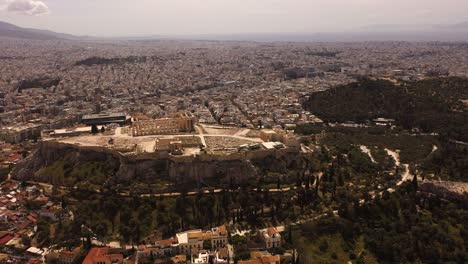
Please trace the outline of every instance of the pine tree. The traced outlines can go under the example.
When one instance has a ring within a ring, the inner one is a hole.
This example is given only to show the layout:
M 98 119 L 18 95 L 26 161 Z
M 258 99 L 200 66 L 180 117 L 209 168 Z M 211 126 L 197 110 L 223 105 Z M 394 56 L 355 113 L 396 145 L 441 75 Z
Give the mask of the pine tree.
M 317 177 L 315 188 L 315 197 L 319 197 L 319 191 L 320 179 Z
M 418 189 L 418 184 L 417 175 L 414 175 L 412 182 L 414 190 L 417 191 Z
M 96 125 L 94 123 L 91 128 L 91 133 L 93 134 L 97 134 L 98 133 L 98 129 Z
M 89 232 L 87 232 L 86 243 L 86 249 L 90 250 L 92 247 L 92 242 L 91 237 Z

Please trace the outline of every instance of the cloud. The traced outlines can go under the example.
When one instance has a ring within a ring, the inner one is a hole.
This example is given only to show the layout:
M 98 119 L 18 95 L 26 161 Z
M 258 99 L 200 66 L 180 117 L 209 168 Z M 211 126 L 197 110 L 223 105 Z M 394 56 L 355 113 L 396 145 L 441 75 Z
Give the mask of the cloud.
M 43 15 L 51 13 L 48 7 L 43 1 L 37 0 L 0 0 L 0 10 L 5 10 L 9 12 L 17 13 L 21 14 L 34 16 L 39 15 Z

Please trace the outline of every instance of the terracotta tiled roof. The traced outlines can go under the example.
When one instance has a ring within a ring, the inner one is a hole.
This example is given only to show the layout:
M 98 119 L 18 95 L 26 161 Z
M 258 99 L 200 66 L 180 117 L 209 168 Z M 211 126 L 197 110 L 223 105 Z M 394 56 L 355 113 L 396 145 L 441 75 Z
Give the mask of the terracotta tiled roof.
M 27 219 L 32 222 L 36 222 L 38 220 L 36 218 L 31 215 L 29 215 L 28 214 Z
M 188 233 L 188 237 L 189 239 L 194 238 L 203 238 L 203 233 L 201 232 L 197 232 L 193 233 Z
M 252 259 L 248 260 L 243 260 L 238 262 L 238 264 L 262 264 L 259 259 Z
M 35 264 L 42 263 L 37 259 L 32 258 L 28 260 L 27 264 Z
M 14 238 L 14 236 L 10 234 L 7 234 L 3 236 L 0 239 L 0 245 L 3 245 L 7 243 L 12 239 Z
M 173 243 L 177 243 L 177 239 L 175 238 L 171 238 L 169 239 L 161 240 L 156 243 L 157 244 L 161 245 L 162 246 L 169 246 L 173 244 Z
M 261 261 L 263 264 L 276 263 L 280 262 L 280 257 L 277 255 L 273 256 L 263 256 L 261 257 Z
M 88 253 L 85 259 L 84 258 L 83 264 L 93 264 L 96 262 L 109 262 L 114 259 L 118 259 L 121 262 L 123 260 L 123 256 L 120 254 L 108 254 L 109 248 L 92 248 Z
M 279 233 L 278 232 L 276 229 L 276 228 L 271 227 L 267 229 L 268 234 L 271 235 Z
M 10 154 L 8 158 L 7 157 L 7 161 L 13 163 L 21 159 L 22 157 L 22 155 L 18 154 L 14 153 L 16 154 Z

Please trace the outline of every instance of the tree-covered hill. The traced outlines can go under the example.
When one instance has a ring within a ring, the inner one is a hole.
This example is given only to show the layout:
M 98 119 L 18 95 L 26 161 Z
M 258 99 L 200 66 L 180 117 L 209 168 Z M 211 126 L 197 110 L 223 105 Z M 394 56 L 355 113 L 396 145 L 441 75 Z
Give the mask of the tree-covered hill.
M 414 82 L 407 82 L 397 85 L 385 80 L 378 80 L 362 79 L 356 82 L 336 87 L 329 90 L 313 94 L 303 103 L 305 109 L 309 110 L 324 120 L 330 122 L 341 122 L 352 121 L 362 123 L 381 117 L 395 119 L 398 126 L 408 129 L 418 128 L 425 132 L 438 132 L 460 140 L 468 140 L 468 114 L 466 110 L 466 106 L 463 101 L 468 99 L 468 79 L 451 77 L 453 78 L 437 78 Z
M 345 263 L 349 261 L 356 263 L 467 263 L 467 212 L 457 204 L 442 200 L 436 196 L 425 196 L 415 191 L 413 183 L 408 182 L 393 193 L 385 192 L 383 196 L 368 203 L 362 203 L 350 193 L 336 194 L 341 197 L 337 216 L 330 215 L 319 220 L 301 225 L 295 236 L 297 245 L 301 253 L 301 263 Z

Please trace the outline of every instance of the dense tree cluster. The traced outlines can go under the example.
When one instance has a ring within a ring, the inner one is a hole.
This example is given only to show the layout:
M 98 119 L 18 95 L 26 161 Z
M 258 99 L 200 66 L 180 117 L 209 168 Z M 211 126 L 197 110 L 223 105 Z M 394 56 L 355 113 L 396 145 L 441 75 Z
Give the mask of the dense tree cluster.
M 449 143 L 445 143 L 441 148 L 430 155 L 426 161 L 421 165 L 422 175 L 424 176 L 429 175 L 433 175 L 435 179 L 439 179 L 448 180 L 468 182 L 468 147 L 457 147 L 456 145 Z
M 452 139 L 467 140 L 468 122 L 468 114 L 462 101 L 468 99 L 468 79 L 454 78 L 438 78 L 415 82 L 407 82 L 397 85 L 385 80 L 378 80 L 362 79 L 357 82 L 341 86 L 322 92 L 312 94 L 308 100 L 304 102 L 304 107 L 326 121 L 333 122 L 343 122 L 352 121 L 360 123 L 366 123 L 377 118 L 388 118 L 395 119 L 398 125 L 406 129 L 417 128 L 426 132 L 437 132 L 449 135 Z
M 69 154 L 68 156 L 61 160 L 56 161 L 49 166 L 43 168 L 36 172 L 36 175 L 46 178 L 48 182 L 58 186 L 69 186 L 80 185 L 93 186 L 98 188 L 104 184 L 107 179 L 115 173 L 114 169 L 108 163 L 97 161 L 89 161 L 78 164 Z
M 450 140 L 444 135 L 438 136 L 416 134 L 412 134 L 398 129 L 390 129 L 383 127 L 355 128 L 335 126 L 337 127 L 307 125 L 307 124 L 298 127 L 303 134 L 316 134 L 326 130 L 327 137 L 321 141 L 336 155 L 345 153 L 353 146 L 367 146 L 370 150 L 371 154 L 378 164 L 382 164 L 387 163 L 381 169 L 388 170 L 391 166 L 391 159 L 385 149 L 394 150 L 398 150 L 399 157 L 402 164 L 408 164 L 416 171 L 420 177 L 428 180 L 435 179 L 450 180 L 467 182 L 468 161 L 467 148 L 464 143 Z
M 75 65 L 80 66 L 106 65 L 117 64 L 128 64 L 145 63 L 149 60 L 157 60 L 158 58 L 157 56 L 153 56 L 149 57 L 145 56 L 129 56 L 127 57 L 106 58 L 102 57 L 92 57 L 81 60 L 76 62 Z
M 339 53 L 340 52 L 330 51 L 309 51 L 311 52 L 306 52 L 306 55 L 312 56 L 325 57 L 332 58 L 336 57 Z
M 277 223 L 296 219 L 301 211 L 297 203 L 303 203 L 303 201 L 293 199 L 294 193 L 273 194 L 266 191 L 246 191 L 232 192 L 226 190 L 220 193 L 212 194 L 200 194 L 193 196 L 182 195 L 178 197 L 161 198 L 149 197 L 123 197 L 116 194 L 106 193 L 106 199 L 102 199 L 101 195 L 76 193 L 74 198 L 81 202 L 71 205 L 75 214 L 75 221 L 86 226 L 101 238 L 120 237 L 125 243 L 137 243 L 142 241 L 154 231 L 161 232 L 164 237 L 171 236 L 180 231 L 195 228 L 207 228 L 228 223 L 240 226 L 259 227 L 265 220 Z
M 382 197 L 363 204 L 351 193 L 342 194 L 339 207 L 339 216 L 330 215 L 321 219 L 317 222 L 303 225 L 299 231 L 302 237 L 299 241 L 310 243 L 315 240 L 326 241 L 320 246 L 322 251 L 327 251 L 330 239 L 323 239 L 338 236 L 340 238 L 342 247 L 349 252 L 348 259 L 358 258 L 358 263 L 364 263 L 366 253 L 372 255 L 381 263 L 466 263 L 468 259 L 466 242 L 468 238 L 468 215 L 466 210 L 461 209 L 458 205 L 443 201 L 435 197 L 425 197 L 416 193 L 414 183 L 409 182 L 394 193 L 384 193 Z M 361 240 L 364 244 L 364 249 L 356 255 L 355 250 Z
M 57 86 L 60 82 L 61 80 L 60 78 L 44 76 L 42 77 L 37 77 L 37 78 L 21 80 L 17 85 L 18 92 L 20 92 L 23 90 L 33 88 L 41 88 L 45 89 L 53 86 Z
M 186 190 L 180 190 L 183 194 L 173 197 L 150 197 L 121 193 L 118 186 L 102 188 L 98 194 L 95 189 L 80 185 L 68 194 L 62 197 L 64 206 L 74 212 L 74 219 L 70 226 L 83 226 L 84 228 L 72 232 L 79 237 L 83 236 L 88 230 L 101 239 L 119 238 L 125 243 L 136 243 L 141 242 L 155 232 L 161 234 L 165 237 L 172 236 L 178 231 L 196 228 L 206 228 L 229 223 L 238 227 L 255 229 L 262 226 L 296 221 L 299 217 L 311 214 L 315 210 L 321 210 L 320 204 L 321 196 L 331 191 L 331 175 L 323 183 L 325 187 L 319 190 L 320 181 L 317 174 L 327 162 L 327 156 L 303 161 L 302 166 L 292 161 L 282 161 L 268 170 L 268 161 L 256 164 L 260 174 L 258 178 L 250 182 L 243 183 L 233 179 L 218 193 L 204 193 L 200 192 L 196 195 L 185 195 Z M 287 187 L 292 189 L 282 191 L 278 189 Z M 288 173 L 288 168 L 297 168 Z M 278 190 L 270 193 L 270 189 Z

